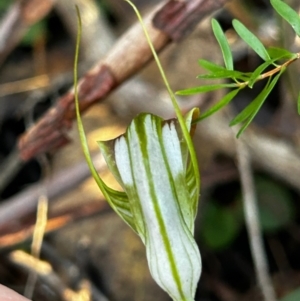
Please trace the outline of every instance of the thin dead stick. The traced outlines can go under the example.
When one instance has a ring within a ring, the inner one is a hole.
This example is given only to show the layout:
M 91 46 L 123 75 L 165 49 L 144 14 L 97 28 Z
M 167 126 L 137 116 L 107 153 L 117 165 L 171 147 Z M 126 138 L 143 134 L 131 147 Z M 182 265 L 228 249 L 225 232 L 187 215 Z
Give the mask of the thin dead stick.
M 37 210 L 36 221 L 34 228 L 31 246 L 31 255 L 38 259 L 39 259 L 42 245 L 44 236 L 46 231 L 48 215 L 48 211 L 49 203 L 47 195 L 46 183 L 49 179 L 50 175 L 50 168 L 49 163 L 46 156 L 40 156 L 39 160 L 41 164 L 43 171 L 43 180 L 40 185 L 41 185 L 40 189 L 41 193 L 38 200 Z M 33 294 L 36 282 L 38 277 L 36 272 L 37 271 L 33 270 L 29 273 L 24 294 L 26 298 L 32 299 Z
M 265 301 L 276 301 L 276 296 L 268 270 L 267 259 L 264 248 L 262 235 L 259 220 L 259 214 L 258 210 L 252 171 L 251 166 L 251 161 L 248 149 L 247 148 L 242 139 L 235 139 L 236 143 L 237 159 L 238 168 L 240 175 L 242 189 L 244 213 L 245 217 L 247 231 L 249 236 L 250 243 L 250 247 L 253 259 L 258 282 L 262 292 Z

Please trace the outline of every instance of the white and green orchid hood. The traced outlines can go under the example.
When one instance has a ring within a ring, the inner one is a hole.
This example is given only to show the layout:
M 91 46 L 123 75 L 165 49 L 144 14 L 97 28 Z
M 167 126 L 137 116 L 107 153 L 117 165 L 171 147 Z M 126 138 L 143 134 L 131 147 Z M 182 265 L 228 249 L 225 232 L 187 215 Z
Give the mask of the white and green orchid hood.
M 128 0 L 126 0 L 135 10 L 143 28 L 144 32 L 170 96 L 176 115 L 178 119 L 165 120 L 152 114 L 144 113 L 133 119 L 125 134 L 112 140 L 98 143 L 110 170 L 125 191 L 117 191 L 107 186 L 102 180 L 94 166 L 89 152 L 88 145 L 80 115 L 78 93 L 77 71 L 81 30 L 81 21 L 79 11 L 77 7 L 79 26 L 79 32 L 77 38 L 74 68 L 75 106 L 81 143 L 86 160 L 93 176 L 104 196 L 115 211 L 140 237 L 145 245 L 147 258 L 151 274 L 156 282 L 171 296 L 174 301 L 193 301 L 201 272 L 201 260 L 199 251 L 193 236 L 194 232 L 194 221 L 196 216 L 200 186 L 200 179 L 198 165 L 194 148 L 191 138 L 194 128 L 192 122 L 196 120 L 199 114 L 199 109 L 193 109 L 183 117 L 173 93 L 170 87 L 141 17 L 134 5 Z
M 124 221 L 139 235 L 146 247 L 147 259 L 151 273 L 156 282 L 176 301 L 193 301 L 197 285 L 201 272 L 201 260 L 198 248 L 193 236 L 194 230 L 194 220 L 196 215 L 199 193 L 194 172 L 189 156 L 189 151 L 179 123 L 177 119 L 165 120 L 155 115 L 143 113 L 139 115 L 132 121 L 124 135 L 112 140 L 98 143 L 110 170 L 125 192 L 116 191 L 106 186 L 100 187 L 113 208 Z M 186 126 L 190 132 L 193 116 L 198 115 L 198 109 L 193 109 L 184 118 Z

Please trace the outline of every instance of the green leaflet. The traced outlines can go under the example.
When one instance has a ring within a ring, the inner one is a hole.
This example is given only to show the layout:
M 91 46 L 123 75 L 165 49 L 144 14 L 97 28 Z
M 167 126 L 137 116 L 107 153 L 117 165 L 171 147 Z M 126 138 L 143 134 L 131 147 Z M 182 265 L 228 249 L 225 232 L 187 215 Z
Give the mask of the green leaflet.
M 274 59 L 278 60 L 281 59 L 292 59 L 297 57 L 297 54 L 291 52 L 285 49 L 277 47 L 268 47 L 267 50 L 271 58 Z
M 297 35 L 300 37 L 300 18 L 296 11 L 293 9 L 286 3 L 280 0 L 270 0 L 271 4 L 273 7 L 281 17 L 285 19 L 292 27 Z
M 197 76 L 197 78 L 202 79 L 221 79 L 230 78 L 234 80 L 238 79 L 243 81 L 247 81 L 249 78 L 250 73 L 245 73 L 233 70 L 225 70 L 227 69 L 221 71 L 217 71 L 213 73 L 205 74 Z
M 267 51 L 261 41 L 250 31 L 239 21 L 235 19 L 232 23 L 234 28 L 238 34 L 248 45 L 251 48 L 265 61 L 270 60 L 270 57 Z
M 228 93 L 217 103 L 201 115 L 197 121 L 199 120 L 199 121 L 204 119 L 211 115 L 222 108 L 226 105 L 237 95 L 240 90 L 240 88 L 233 90 Z
M 230 47 L 229 46 L 227 39 L 220 25 L 216 19 L 212 19 L 212 28 L 215 36 L 218 42 L 222 52 L 225 65 L 227 70 L 233 70 L 233 59 Z
M 234 83 L 225 84 L 227 83 L 223 84 L 205 85 L 203 86 L 195 87 L 183 90 L 177 91 L 176 94 L 181 95 L 190 95 L 199 93 L 203 93 L 213 91 L 218 90 L 222 88 L 233 88 L 238 87 L 238 84 Z
M 267 84 L 257 97 L 241 112 L 230 122 L 230 126 L 236 125 L 237 124 L 241 122 L 245 122 L 244 124 L 239 131 L 237 135 L 238 138 L 248 126 L 254 118 L 259 110 L 263 104 L 265 100 L 274 87 L 283 72 L 284 72 L 285 68 L 283 68 L 271 81 L 271 77 Z
M 222 66 L 218 65 L 214 63 L 204 59 L 200 59 L 198 62 L 201 67 L 211 72 L 215 72 L 226 71 L 226 70 L 227 69 Z

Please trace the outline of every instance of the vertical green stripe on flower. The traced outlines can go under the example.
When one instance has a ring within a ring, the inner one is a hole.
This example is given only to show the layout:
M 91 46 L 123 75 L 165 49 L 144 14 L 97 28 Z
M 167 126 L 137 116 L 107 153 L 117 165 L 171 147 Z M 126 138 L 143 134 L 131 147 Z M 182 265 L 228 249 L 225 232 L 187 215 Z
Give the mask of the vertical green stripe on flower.
M 174 186 L 170 172 L 170 168 L 167 164 L 161 138 L 162 133 L 161 122 L 158 118 L 154 118 L 150 115 L 144 115 L 142 119 L 137 118 L 135 124 L 139 131 L 135 128 L 131 131 L 138 134 L 137 139 L 141 142 L 138 147 L 131 145 L 132 164 L 135 176 L 139 177 L 141 170 L 141 166 L 147 177 L 143 178 L 144 188 L 149 189 L 147 197 L 144 190 L 138 190 L 138 194 L 141 201 L 144 216 L 147 224 L 146 241 L 146 246 L 148 258 L 153 258 L 149 261 L 151 271 L 154 277 L 160 281 L 160 282 L 170 294 L 175 290 L 182 300 L 184 296 L 182 288 L 178 269 L 173 251 L 171 247 L 174 228 L 169 228 L 170 223 L 174 222 L 174 218 L 180 215 L 178 205 L 169 201 L 176 198 Z M 135 159 L 138 154 L 142 155 L 144 164 L 136 166 Z M 161 270 L 161 264 L 156 265 L 163 257 L 165 265 L 163 270 Z M 175 162 L 174 168 L 180 166 L 180 171 L 182 171 L 182 165 Z M 169 275 L 172 279 L 166 279 L 165 275 Z M 169 282 L 174 286 L 168 289 Z M 178 148 L 174 147 L 175 153 Z M 171 137 L 173 133 L 169 131 Z

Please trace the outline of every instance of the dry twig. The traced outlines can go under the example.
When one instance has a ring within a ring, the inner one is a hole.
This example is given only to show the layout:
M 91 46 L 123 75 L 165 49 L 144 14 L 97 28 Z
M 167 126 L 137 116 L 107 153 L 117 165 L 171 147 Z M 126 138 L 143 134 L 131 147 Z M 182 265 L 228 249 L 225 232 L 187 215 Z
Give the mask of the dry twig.
M 243 140 L 236 139 L 237 162 L 240 175 L 244 212 L 247 230 L 249 238 L 251 251 L 254 263 L 257 279 L 265 301 L 276 301 L 276 296 L 268 270 L 267 258 L 263 244 L 262 232 L 260 227 L 258 210 L 253 177 L 249 152 Z
M 35 258 L 39 260 L 41 247 L 43 240 L 47 223 L 48 207 L 48 200 L 46 196 L 42 194 L 39 199 L 38 201 L 37 212 L 37 217 L 34 229 L 32 242 L 31 249 L 31 255 Z M 35 271 L 36 270 L 33 270 L 29 272 L 24 294 L 26 297 L 31 299 L 33 294 L 34 289 L 37 279 L 37 275 Z

